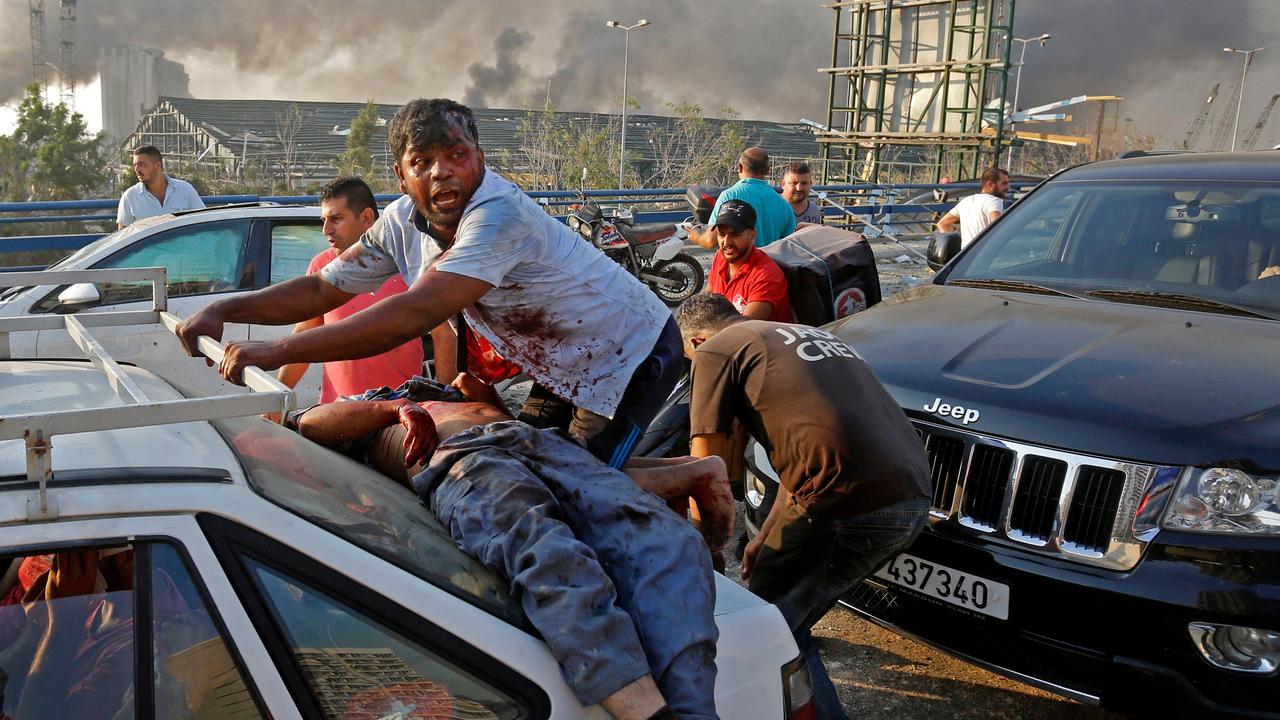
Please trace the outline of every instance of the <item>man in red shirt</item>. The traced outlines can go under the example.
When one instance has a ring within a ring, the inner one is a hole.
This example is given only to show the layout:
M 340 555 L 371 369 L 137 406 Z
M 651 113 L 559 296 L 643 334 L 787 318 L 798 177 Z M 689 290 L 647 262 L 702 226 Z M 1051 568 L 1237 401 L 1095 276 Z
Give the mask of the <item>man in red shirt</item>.
M 722 205 L 711 229 L 712 236 L 716 238 L 719 249 L 714 258 L 709 279 L 709 291 L 725 296 L 746 318 L 779 322 L 791 322 L 792 318 L 786 278 L 773 260 L 755 247 L 755 230 L 756 212 L 750 204 L 740 200 L 729 200 Z
M 423 348 L 420 339 L 414 339 L 383 354 L 361 359 L 325 362 L 320 403 L 330 403 L 341 397 L 360 394 L 367 390 L 384 386 L 396 387 L 408 379 L 423 372 Z M 338 177 L 325 186 L 320 195 L 324 233 L 331 247 L 316 255 L 309 265 L 308 274 L 315 274 L 357 241 L 373 224 L 378 215 L 373 193 L 364 181 L 356 177 Z M 392 275 L 375 293 L 357 295 L 345 304 L 319 317 L 296 324 L 294 333 L 337 322 L 375 304 L 383 299 L 405 291 L 407 287 L 400 275 Z M 278 372 L 278 379 L 287 386 L 294 387 L 306 371 L 308 363 L 285 365 Z

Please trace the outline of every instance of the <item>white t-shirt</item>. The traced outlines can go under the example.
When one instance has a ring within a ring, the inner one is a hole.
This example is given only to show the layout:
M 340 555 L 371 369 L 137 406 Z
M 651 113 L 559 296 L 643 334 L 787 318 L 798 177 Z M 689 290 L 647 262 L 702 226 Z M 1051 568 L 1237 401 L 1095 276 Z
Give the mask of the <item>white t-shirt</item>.
M 961 199 L 947 214 L 960 217 L 961 248 L 965 247 L 991 223 L 990 212 L 1003 212 L 1003 200 L 993 195 L 985 193 L 978 193 Z
M 137 220 L 158 215 L 186 210 L 202 209 L 206 207 L 196 190 L 187 182 L 167 175 L 167 185 L 163 203 L 157 200 L 155 196 L 147 190 L 144 184 L 139 182 L 125 190 L 119 203 L 117 217 L 117 224 L 128 226 Z
M 612 418 L 636 369 L 650 353 L 671 313 L 656 296 L 624 269 L 551 216 L 513 184 L 486 167 L 484 178 L 464 210 L 453 245 L 444 253 L 426 232 L 408 196 L 396 200 L 353 248 L 320 271 L 323 280 L 348 293 L 375 291 L 384 277 L 399 271 L 410 286 L 422 272 L 433 269 L 476 278 L 494 287 L 464 313 L 471 327 L 501 354 L 555 394 L 584 409 Z

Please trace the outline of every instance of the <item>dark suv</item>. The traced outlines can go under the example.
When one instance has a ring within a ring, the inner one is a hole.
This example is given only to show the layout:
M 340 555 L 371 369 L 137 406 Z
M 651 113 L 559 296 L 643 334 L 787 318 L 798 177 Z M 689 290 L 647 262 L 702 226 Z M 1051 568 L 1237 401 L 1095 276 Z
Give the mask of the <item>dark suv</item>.
M 878 623 L 993 669 L 1077 699 L 1132 711 L 1280 717 L 1280 497 L 1280 273 L 1280 194 L 1280 152 L 1154 156 L 1097 163 L 1065 171 L 1029 193 L 927 284 L 827 327 L 861 352 L 913 421 L 927 450 L 934 481 L 931 523 L 915 544 L 851 593 L 848 604 Z M 759 519 L 773 489 L 766 457 L 748 452 L 748 521 Z

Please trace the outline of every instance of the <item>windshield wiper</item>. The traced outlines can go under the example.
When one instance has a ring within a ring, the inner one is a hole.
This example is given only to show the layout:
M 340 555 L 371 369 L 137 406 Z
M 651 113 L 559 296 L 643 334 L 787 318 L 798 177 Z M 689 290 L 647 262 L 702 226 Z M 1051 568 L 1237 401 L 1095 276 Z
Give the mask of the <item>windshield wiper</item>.
M 990 289 L 1023 291 L 1044 294 L 1079 298 L 1081 296 L 1058 289 L 1019 280 L 992 278 L 980 278 L 978 279 L 964 279 L 950 280 L 945 284 L 960 286 Z
M 1280 316 L 1271 314 L 1255 309 L 1194 295 L 1156 291 L 1118 290 L 1095 290 L 1086 293 L 1091 297 L 1120 302 L 1160 307 L 1192 309 L 1218 312 L 1224 314 L 1275 320 L 1280 320 Z

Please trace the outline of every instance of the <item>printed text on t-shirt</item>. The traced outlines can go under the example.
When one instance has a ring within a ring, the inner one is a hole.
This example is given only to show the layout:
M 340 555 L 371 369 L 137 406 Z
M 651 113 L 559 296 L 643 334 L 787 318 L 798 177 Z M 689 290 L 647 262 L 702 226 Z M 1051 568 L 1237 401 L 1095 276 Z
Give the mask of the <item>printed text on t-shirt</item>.
M 831 357 L 837 357 L 863 359 L 854 349 L 830 333 L 818 329 L 795 326 L 774 328 L 785 339 L 784 346 L 795 346 L 795 351 L 801 359 L 812 362 Z

